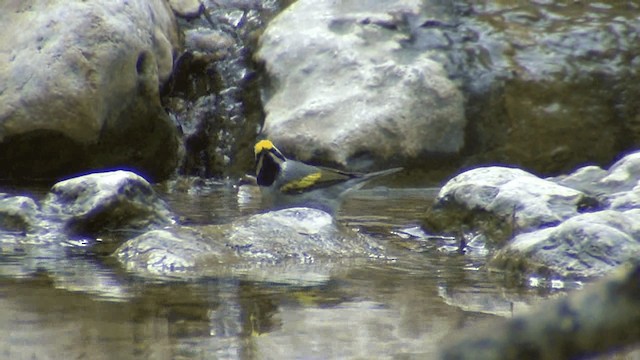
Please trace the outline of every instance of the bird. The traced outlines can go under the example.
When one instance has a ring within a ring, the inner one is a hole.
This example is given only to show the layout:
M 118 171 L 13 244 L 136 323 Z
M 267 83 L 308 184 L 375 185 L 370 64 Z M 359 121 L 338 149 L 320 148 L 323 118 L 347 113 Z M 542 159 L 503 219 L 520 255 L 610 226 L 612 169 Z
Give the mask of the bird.
M 401 171 L 402 167 L 393 168 L 376 172 L 366 173 L 350 172 L 307 164 L 297 160 L 289 159 L 268 139 L 257 141 L 254 147 L 256 172 L 256 180 L 261 192 L 263 203 L 271 209 L 280 209 L 296 207 L 314 208 L 335 215 L 348 192 L 358 189 L 373 179 L 392 174 Z

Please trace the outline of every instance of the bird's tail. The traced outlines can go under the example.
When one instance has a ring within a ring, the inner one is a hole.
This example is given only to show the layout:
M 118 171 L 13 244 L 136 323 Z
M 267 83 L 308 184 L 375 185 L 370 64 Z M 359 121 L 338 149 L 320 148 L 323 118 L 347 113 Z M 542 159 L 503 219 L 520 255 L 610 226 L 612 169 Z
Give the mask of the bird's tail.
M 394 168 L 373 172 L 364 174 L 359 180 L 357 184 L 348 190 L 357 190 L 364 186 L 365 184 L 374 179 L 377 178 L 399 172 L 399 171 L 403 170 L 403 167 Z
M 363 176 L 368 179 L 372 179 L 375 178 L 389 175 L 403 170 L 405 168 L 401 167 L 396 167 L 398 168 L 393 168 L 379 171 L 370 173 L 367 173 L 367 174 Z

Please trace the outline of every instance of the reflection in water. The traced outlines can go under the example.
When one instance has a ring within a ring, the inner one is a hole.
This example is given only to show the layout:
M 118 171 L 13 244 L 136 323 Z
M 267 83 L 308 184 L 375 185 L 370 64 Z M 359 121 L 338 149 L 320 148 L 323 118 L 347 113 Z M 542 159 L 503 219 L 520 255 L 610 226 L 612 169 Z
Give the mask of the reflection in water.
M 327 281 L 307 286 L 254 282 L 233 278 L 210 278 L 189 282 L 151 281 L 137 278 L 120 270 L 111 259 L 41 252 L 35 258 L 16 254 L 0 257 L 0 357 L 15 359 L 83 358 L 98 359 L 117 359 L 306 358 L 432 358 L 442 340 L 459 329 L 486 317 L 512 315 L 540 297 L 529 290 L 505 287 L 504 280 L 483 270 L 487 250 L 464 254 L 447 250 L 447 238 L 425 238 L 415 249 L 402 245 L 410 240 L 394 235 L 400 229 L 414 229 L 432 202 L 434 191 L 429 189 L 397 190 L 374 189 L 357 193 L 340 214 L 340 221 L 348 226 L 370 233 L 388 246 L 396 261 L 371 261 L 337 272 Z M 185 223 L 219 223 L 260 211 L 257 193 L 249 186 L 239 192 L 234 186 L 205 184 L 200 187 L 163 195 Z

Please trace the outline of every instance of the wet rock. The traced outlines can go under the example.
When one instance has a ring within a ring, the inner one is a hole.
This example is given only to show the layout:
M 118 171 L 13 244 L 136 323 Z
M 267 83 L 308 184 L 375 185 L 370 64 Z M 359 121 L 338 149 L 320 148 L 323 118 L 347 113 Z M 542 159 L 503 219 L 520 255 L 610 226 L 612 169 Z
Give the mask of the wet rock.
M 640 220 L 640 157 L 637 152 L 626 156 L 606 170 L 593 166 L 582 167 L 570 175 L 543 180 L 519 169 L 497 167 L 479 168 L 462 173 L 451 180 L 441 189 L 437 201 L 441 209 L 435 212 L 440 218 L 431 219 L 428 223 L 441 222 L 459 228 L 466 226 L 471 228 L 462 230 L 479 231 L 493 240 L 510 240 L 493 258 L 491 266 L 498 269 L 507 269 L 520 275 L 533 274 L 547 278 L 557 277 L 581 279 L 602 276 L 618 265 L 640 252 L 640 229 L 637 225 Z
M 635 264 L 627 264 L 610 276 L 580 291 L 563 298 L 541 304 L 526 315 L 520 315 L 508 320 L 486 321 L 464 331 L 448 341 L 441 349 L 440 358 L 445 359 L 522 359 L 526 358 L 549 359 L 590 358 L 600 354 L 610 353 L 640 342 L 640 266 L 636 260 Z
M 633 188 L 629 191 L 615 193 L 608 196 L 609 206 L 611 209 L 623 211 L 633 209 L 640 209 L 640 183 Z
M 607 171 L 597 166 L 592 165 L 580 168 L 569 175 L 563 175 L 553 178 L 549 178 L 548 180 L 553 181 L 561 185 L 579 190 L 594 195 L 600 195 L 611 190 L 608 186 L 602 186 L 599 182 L 607 175 Z
M 273 140 L 285 151 L 304 161 L 313 160 L 334 163 L 354 170 L 367 170 L 373 167 L 387 167 L 420 159 L 424 163 L 425 155 L 454 155 L 462 148 L 465 123 L 462 95 L 439 63 L 403 46 L 411 36 L 403 30 L 403 17 L 410 17 L 422 11 L 422 2 L 404 1 L 338 3 L 331 1 L 311 1 L 301 0 L 291 5 L 271 22 L 261 38 L 257 58 L 265 64 L 270 86 L 266 92 L 264 133 Z
M 426 39 L 441 33 L 451 41 L 445 44 L 445 54 L 437 52 L 452 76 L 461 77 L 467 99 L 467 114 L 474 114 L 469 124 L 467 136 L 468 163 L 500 162 L 514 164 L 543 173 L 554 173 L 566 171 L 584 163 L 609 163 L 621 151 L 634 148 L 639 135 L 636 101 L 639 92 L 636 54 L 639 50 L 640 8 L 636 3 L 622 2 L 593 3 L 567 2 L 466 2 L 454 2 L 446 16 L 430 26 L 420 26 L 415 29 L 416 46 L 425 51 L 437 51 Z
M 0 17 L 3 29 L 0 39 L 0 164 L 3 179 L 30 178 L 58 179 L 72 173 L 117 165 L 125 165 L 155 179 L 165 178 L 176 168 L 178 153 L 178 133 L 160 103 L 159 90 L 173 70 L 173 55 L 179 44 L 176 23 L 168 6 L 161 0 L 136 0 L 124 2 L 100 1 L 35 1 L 3 2 Z
M 293 208 L 284 210 L 268 212 L 264 214 L 255 215 L 243 220 L 233 223 L 222 240 L 228 246 L 232 247 L 243 257 L 257 261 L 276 263 L 289 259 L 299 262 L 313 262 L 319 259 L 329 257 L 371 257 L 383 256 L 382 248 L 370 238 L 353 233 L 337 224 L 331 215 L 322 211 L 305 208 Z
M 168 0 L 169 4 L 174 12 L 179 16 L 187 18 L 191 18 L 200 15 L 203 10 L 203 4 L 198 0 Z
M 63 181 L 54 185 L 44 202 L 43 211 L 48 217 L 57 218 L 64 222 L 66 231 L 73 235 L 96 236 L 117 230 L 144 230 L 151 226 L 169 225 L 173 222 L 171 214 L 167 206 L 156 194 L 148 182 L 137 174 L 126 171 L 112 171 L 114 172 L 95 173 Z
M 40 211 L 38 206 L 34 200 L 28 197 L 22 196 L 10 196 L 6 194 L 0 194 L 0 231 L 4 231 L 20 233 L 25 233 L 35 227 Z
M 514 232 L 525 232 L 548 226 L 554 225 L 579 214 L 580 207 L 588 198 L 584 193 L 537 177 L 520 169 L 500 167 L 483 167 L 464 172 L 447 182 L 442 188 L 437 198 L 437 205 L 445 211 L 449 210 L 453 213 L 463 213 L 473 217 L 474 213 L 481 214 L 488 214 L 503 225 L 512 227 Z
M 128 271 L 160 275 L 167 275 L 193 272 L 199 259 L 204 255 L 211 259 L 215 258 L 218 261 L 226 260 L 231 263 L 236 256 L 231 249 L 215 248 L 206 242 L 204 238 L 198 233 L 189 229 L 174 229 L 172 230 L 152 230 L 126 242 L 115 253 L 116 257 Z
M 542 275 L 546 277 L 556 277 L 580 279 L 602 276 L 626 261 L 636 258 L 640 251 L 640 208 L 624 212 L 609 210 L 583 214 L 571 218 L 556 226 L 518 235 L 496 254 L 491 261 L 491 267 L 514 271 L 518 273 Z
M 198 276 L 211 275 L 246 275 L 253 279 L 288 280 L 311 279 L 327 279 L 333 264 L 356 259 L 386 258 L 382 247 L 372 239 L 360 234 L 356 234 L 338 226 L 329 214 L 315 209 L 295 208 L 255 215 L 237 220 L 230 224 L 175 228 L 148 232 L 121 245 L 114 254 L 127 270 L 141 274 Z
M 568 175 L 549 179 L 562 185 L 577 189 L 590 194 L 603 197 L 616 197 L 635 188 L 640 180 L 640 152 L 634 152 L 626 155 L 607 169 L 605 170 L 597 166 L 587 166 L 579 169 Z
M 243 1 L 232 1 L 202 0 L 199 16 L 181 12 L 177 22 L 184 35 L 185 49 L 176 62 L 176 69 L 163 97 L 163 102 L 182 131 L 185 145 L 185 156 L 179 168 L 181 174 L 207 177 L 223 176 L 240 177 L 253 165 L 252 147 L 263 118 L 263 113 L 256 67 L 252 58 L 257 37 L 267 22 L 280 7 L 279 2 L 255 0 Z M 190 3 L 193 9 L 196 3 L 190 1 L 173 1 L 174 10 L 177 2 Z

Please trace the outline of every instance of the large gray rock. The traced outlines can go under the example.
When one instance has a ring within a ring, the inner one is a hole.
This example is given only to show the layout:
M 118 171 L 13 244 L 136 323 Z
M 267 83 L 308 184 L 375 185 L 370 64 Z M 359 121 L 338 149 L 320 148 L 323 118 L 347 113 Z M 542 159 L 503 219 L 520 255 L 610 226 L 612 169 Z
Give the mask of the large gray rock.
M 467 171 L 453 178 L 441 189 L 437 200 L 444 217 L 451 217 L 455 226 L 460 227 L 460 220 L 486 233 L 496 240 L 509 240 L 491 261 L 491 267 L 547 277 L 556 276 L 581 279 L 602 276 L 621 263 L 640 254 L 640 217 L 640 186 L 636 185 L 640 176 L 637 163 L 640 159 L 636 154 L 631 154 L 618 162 L 607 171 L 593 166 L 583 168 L 566 177 L 545 180 L 519 169 L 499 167 L 479 168 Z M 567 186 L 572 186 L 587 191 L 589 195 Z
M 455 154 L 463 147 L 465 120 L 462 95 L 439 63 L 402 45 L 409 40 L 409 35 L 401 30 L 403 17 L 411 17 L 422 11 L 423 1 L 351 2 L 347 3 L 324 0 L 300 0 L 291 5 L 271 22 L 261 38 L 257 58 L 265 63 L 272 88 L 268 89 L 265 105 L 266 117 L 263 131 L 281 148 L 303 160 L 321 160 L 359 170 L 365 170 L 371 166 L 386 167 L 396 163 L 421 159 L 428 154 Z
M 304 208 L 293 208 L 255 215 L 237 220 L 229 224 L 192 227 L 178 227 L 148 232 L 124 243 L 113 254 L 127 270 L 144 276 L 247 276 L 255 280 L 298 282 L 327 280 L 334 269 L 352 265 L 354 261 L 375 258 L 387 259 L 383 248 L 372 239 L 364 235 L 355 233 L 339 226 L 330 215 L 319 210 Z
M 49 1 L 30 0 L 3 2 L 0 6 L 0 23 L 4 24 L 0 37 L 0 165 L 2 178 L 36 177 L 41 178 L 58 178 L 76 171 L 124 164 L 157 179 L 165 177 L 176 167 L 178 150 L 177 131 L 160 104 L 159 88 L 170 75 L 173 67 L 173 54 L 179 44 L 175 20 L 167 4 L 161 0 L 135 0 L 123 2 L 103 1 Z
M 534 230 L 544 226 L 554 225 L 579 214 L 579 208 L 587 198 L 585 194 L 579 191 L 539 178 L 534 175 L 519 169 L 502 167 L 484 167 L 470 170 L 458 175 L 446 183 L 439 192 L 437 199 L 438 204 L 443 208 L 454 208 L 454 211 L 487 213 L 503 221 L 509 222 L 519 233 Z
M 126 242 L 113 253 L 127 270 L 136 273 L 159 276 L 165 275 L 194 274 L 199 259 L 204 255 L 212 259 L 233 263 L 237 257 L 231 249 L 220 248 L 216 249 L 206 242 L 200 234 L 188 228 L 176 229 L 151 230 Z
M 637 118 L 638 71 L 632 60 L 639 51 L 640 8 L 627 2 L 608 1 L 600 6 L 595 4 L 543 2 L 460 2 L 449 6 L 449 17 L 437 16 L 429 22 L 431 14 L 426 14 L 423 24 L 415 29 L 416 44 L 434 44 L 421 50 L 439 53 L 440 58 L 447 58 L 453 76 L 460 77 L 467 92 L 467 114 L 473 114 L 473 121 L 469 122 L 466 153 L 471 157 L 469 163 L 499 162 L 519 165 L 540 173 L 564 172 L 584 163 L 609 163 L 624 149 L 634 149 L 640 135 Z
M 640 209 L 623 212 L 607 210 L 579 215 L 567 220 L 556 226 L 518 235 L 494 256 L 491 262 L 492 267 L 551 277 L 556 276 L 581 279 L 602 276 L 627 260 L 637 258 L 640 253 Z

